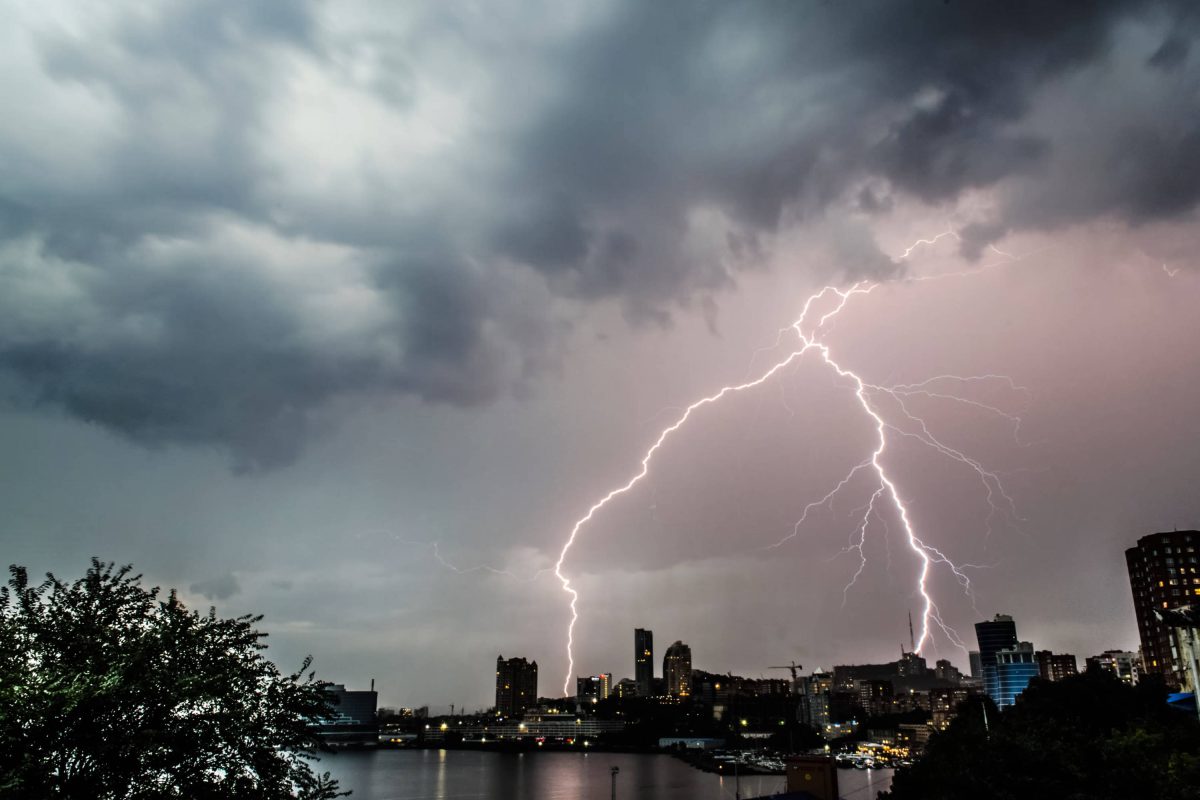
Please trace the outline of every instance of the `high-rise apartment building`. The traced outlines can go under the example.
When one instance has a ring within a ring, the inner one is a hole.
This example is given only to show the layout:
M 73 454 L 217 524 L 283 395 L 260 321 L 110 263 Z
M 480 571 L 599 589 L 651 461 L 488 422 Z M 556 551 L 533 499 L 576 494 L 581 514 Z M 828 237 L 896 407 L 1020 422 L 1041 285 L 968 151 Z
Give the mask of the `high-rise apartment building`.
M 496 664 L 496 713 L 501 716 L 519 716 L 528 708 L 536 704 L 537 698 L 537 661 L 528 661 L 522 657 L 506 659 L 499 655 Z
M 1151 533 L 1140 538 L 1135 546 L 1126 550 L 1126 558 L 1142 649 L 1143 668 L 1148 673 L 1161 675 L 1169 687 L 1176 690 L 1184 684 L 1186 669 L 1171 627 L 1160 621 L 1153 612 L 1176 608 L 1200 600 L 1200 578 L 1197 549 L 1200 545 L 1200 530 Z
M 1038 663 L 1040 677 L 1048 681 L 1056 682 L 1078 673 L 1077 660 L 1074 654 L 1056 654 L 1049 651 L 1037 651 L 1034 656 Z
M 577 678 L 577 702 L 581 705 L 593 705 L 609 697 L 611 688 L 611 673 L 603 673 L 599 675 Z
M 998 614 L 992 620 L 975 623 L 976 634 L 979 646 L 979 663 L 985 691 L 995 702 L 999 703 L 996 664 L 996 654 L 1001 650 L 1013 648 L 1018 645 L 1015 624 L 1011 616 Z
M 680 641 L 676 641 L 666 651 L 663 663 L 663 673 L 667 694 L 673 696 L 690 696 L 692 689 L 692 657 L 690 647 Z
M 826 727 L 830 722 L 830 693 L 833 687 L 833 674 L 829 672 L 815 672 L 811 675 L 800 680 L 801 685 L 798 710 L 798 719 L 819 732 L 824 732 Z
M 1086 670 L 1096 669 L 1108 672 L 1129 685 L 1136 685 L 1139 681 L 1142 669 L 1140 655 L 1131 651 L 1108 650 L 1096 656 L 1087 657 L 1085 660 Z
M 959 706 L 970 698 L 970 691 L 965 688 L 942 687 L 930 689 L 930 706 L 933 727 L 938 730 L 945 730 L 957 714 Z
M 635 632 L 635 679 L 637 683 L 639 692 L 644 697 L 649 697 L 653 695 L 654 662 L 653 657 L 653 636 L 652 631 L 638 628 Z

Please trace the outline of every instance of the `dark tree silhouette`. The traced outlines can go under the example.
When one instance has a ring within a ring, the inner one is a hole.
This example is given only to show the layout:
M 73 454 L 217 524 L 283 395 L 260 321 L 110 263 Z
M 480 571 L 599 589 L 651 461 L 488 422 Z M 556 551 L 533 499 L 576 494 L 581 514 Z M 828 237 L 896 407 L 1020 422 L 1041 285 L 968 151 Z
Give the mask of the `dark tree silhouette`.
M 330 714 L 324 685 L 308 673 L 310 658 L 296 674 L 284 675 L 263 655 L 265 634 L 253 629 L 261 617 L 218 618 L 213 610 L 203 615 L 185 608 L 173 591 L 162 601 L 157 588 L 145 589 L 130 569 L 94 560 L 83 578 L 69 584 L 52 575 L 32 586 L 24 568 L 13 566 L 7 587 L 0 588 L 0 797 L 72 798 L 138 800 L 154 798 L 237 798 L 318 800 L 342 795 L 328 774 L 315 775 L 309 762 L 319 743 L 308 722 Z
M 1160 798 L 1195 800 L 1200 797 L 1200 726 L 1193 715 L 1168 708 L 1162 683 L 1150 679 L 1133 689 L 1107 673 L 1095 671 L 1053 683 L 1035 680 L 1012 707 L 1000 712 L 987 700 L 987 727 L 981 701 L 966 704 L 948 729 L 931 737 L 924 756 L 913 767 L 896 771 L 891 792 L 881 796 L 893 800 L 1120 800 Z

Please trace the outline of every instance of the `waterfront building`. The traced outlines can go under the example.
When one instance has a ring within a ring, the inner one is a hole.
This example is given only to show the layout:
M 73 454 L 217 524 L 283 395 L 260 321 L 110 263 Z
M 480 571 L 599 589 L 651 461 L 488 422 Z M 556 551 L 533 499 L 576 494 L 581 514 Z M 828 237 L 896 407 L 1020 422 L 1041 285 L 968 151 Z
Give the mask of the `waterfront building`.
M 1154 533 L 1141 537 L 1135 546 L 1126 550 L 1126 559 L 1143 656 L 1143 668 L 1148 673 L 1160 675 L 1171 689 L 1179 690 L 1186 680 L 1187 665 L 1181 657 L 1172 629 L 1155 615 L 1155 611 L 1174 609 L 1200 599 L 1200 576 L 1198 572 L 1197 549 L 1200 544 L 1200 530 Z
M 672 696 L 685 697 L 690 695 L 692 691 L 692 654 L 689 646 L 678 640 L 666 650 L 663 663 L 663 677 L 667 694 Z
M 1013 705 L 1017 696 L 1023 692 L 1031 680 L 1039 675 L 1039 667 L 1032 644 L 1028 642 L 1020 642 L 1014 647 L 1002 649 L 996 652 L 994 666 L 996 693 L 990 696 L 999 708 Z
M 320 723 L 318 731 L 323 739 L 329 744 L 343 744 L 365 742 L 373 742 L 378 737 L 377 705 L 378 696 L 373 683 L 370 690 L 347 690 L 343 684 L 330 684 L 325 687 L 332 709 L 332 715 Z
M 581 706 L 586 705 L 594 705 L 600 701 L 608 698 L 610 694 L 611 680 L 611 673 L 603 673 L 599 675 L 577 678 L 577 703 Z
M 653 656 L 653 636 L 652 631 L 639 628 L 635 630 L 635 678 L 641 696 L 648 697 L 653 696 L 654 663 Z
M 1076 655 L 1066 653 L 1056 654 L 1046 650 L 1035 652 L 1035 658 L 1038 663 L 1040 677 L 1048 681 L 1056 682 L 1068 677 L 1078 674 Z
M 977 639 L 979 646 L 979 663 L 985 691 L 998 705 L 998 678 L 996 668 L 996 654 L 1001 650 L 1015 648 L 1018 644 L 1015 623 L 1010 615 L 997 614 L 992 621 L 982 621 L 975 624 Z
M 506 660 L 502 656 L 498 656 L 496 664 L 496 715 L 505 717 L 521 715 L 537 702 L 537 661 L 528 661 L 522 657 L 511 658 Z
M 1129 685 L 1135 685 L 1139 682 L 1142 669 L 1139 654 L 1130 651 L 1108 650 L 1098 655 L 1085 658 L 1085 669 L 1090 670 L 1097 669 L 1112 674 Z
M 462 721 L 453 726 L 453 733 L 460 741 L 480 743 L 510 741 L 539 742 L 553 744 L 577 744 L 596 740 L 603 736 L 618 733 L 626 727 L 623 721 L 598 719 L 594 717 L 583 717 L 563 711 L 546 709 L 538 711 L 531 710 L 521 717 L 499 721 L 492 719 L 474 719 Z M 442 741 L 450 727 L 449 723 L 444 722 L 439 726 L 427 727 L 422 736 L 425 742 Z

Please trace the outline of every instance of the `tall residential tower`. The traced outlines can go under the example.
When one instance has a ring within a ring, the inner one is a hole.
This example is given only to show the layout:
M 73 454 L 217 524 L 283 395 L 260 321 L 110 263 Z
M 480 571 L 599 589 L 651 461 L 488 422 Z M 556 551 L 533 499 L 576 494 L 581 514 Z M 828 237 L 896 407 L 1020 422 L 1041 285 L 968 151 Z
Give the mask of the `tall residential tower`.
M 496 664 L 496 711 L 499 716 L 521 716 L 527 708 L 537 704 L 537 661 L 527 661 L 524 657 L 505 659 L 499 655 Z
M 1168 687 L 1177 690 L 1186 682 L 1184 672 L 1186 665 L 1179 655 L 1172 628 L 1159 620 L 1154 613 L 1200 601 L 1200 575 L 1197 571 L 1197 548 L 1200 544 L 1200 530 L 1152 533 L 1141 537 L 1135 546 L 1125 551 L 1136 616 L 1142 649 L 1142 665 L 1145 672 L 1161 675 Z
M 653 636 L 652 631 L 638 628 L 635 632 L 635 678 L 640 696 L 647 697 L 653 695 L 654 662 L 653 657 Z
M 667 694 L 672 696 L 683 697 L 689 696 L 692 691 L 692 656 L 690 647 L 680 641 L 676 641 L 666 651 L 663 664 L 663 676 Z

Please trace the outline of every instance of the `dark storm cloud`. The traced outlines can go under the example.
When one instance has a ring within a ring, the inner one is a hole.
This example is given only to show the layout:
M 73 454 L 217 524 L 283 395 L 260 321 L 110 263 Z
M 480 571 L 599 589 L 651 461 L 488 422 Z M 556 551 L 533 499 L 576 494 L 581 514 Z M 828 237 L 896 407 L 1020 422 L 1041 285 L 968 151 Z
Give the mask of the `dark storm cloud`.
M 1147 61 L 1148 65 L 1166 71 L 1174 70 L 1183 64 L 1186 60 L 1190 51 L 1190 41 L 1182 36 L 1172 34 L 1166 39 Z
M 194 583 L 189 586 L 189 591 L 199 594 L 211 601 L 229 599 L 241 591 L 241 587 L 236 577 L 232 572 L 210 579 Z
M 336 398 L 399 393 L 455 404 L 486 403 L 551 364 L 561 330 L 554 299 L 618 300 L 631 318 L 667 323 L 673 306 L 698 300 L 701 308 L 744 267 L 761 262 L 780 226 L 834 221 L 825 234 L 844 278 L 887 277 L 901 269 L 850 214 L 885 215 L 906 198 L 945 205 L 972 188 L 995 191 L 998 208 L 964 232 L 968 254 L 1009 231 L 1113 217 L 1136 223 L 1185 215 L 1200 201 L 1200 122 L 1177 113 L 1132 115 L 1119 126 L 1057 124 L 1045 93 L 1087 70 L 1114 70 L 1113 96 L 1073 94 L 1075 118 L 1144 93 L 1136 81 L 1154 81 L 1165 112 L 1171 95 L 1196 91 L 1191 27 L 1175 4 L 1112 1 L 1086 4 L 885 2 L 848 4 L 616 3 L 557 29 L 527 9 L 473 15 L 449 5 L 402 13 L 384 4 L 366 26 L 330 24 L 362 6 L 281 3 L 73 7 L 72 24 L 44 20 L 13 28 L 31 74 L 9 70 L 6 87 L 38 86 L 28 115 L 53 134 L 40 138 L 19 113 L 0 126 L 0 312 L 0 368 L 25 382 L 19 401 L 55 407 L 140 442 L 216 445 L 247 468 L 292 460 Z M 1147 30 L 1155 37 L 1129 79 L 1112 53 Z M 523 44 L 499 44 L 492 28 L 506 24 Z

